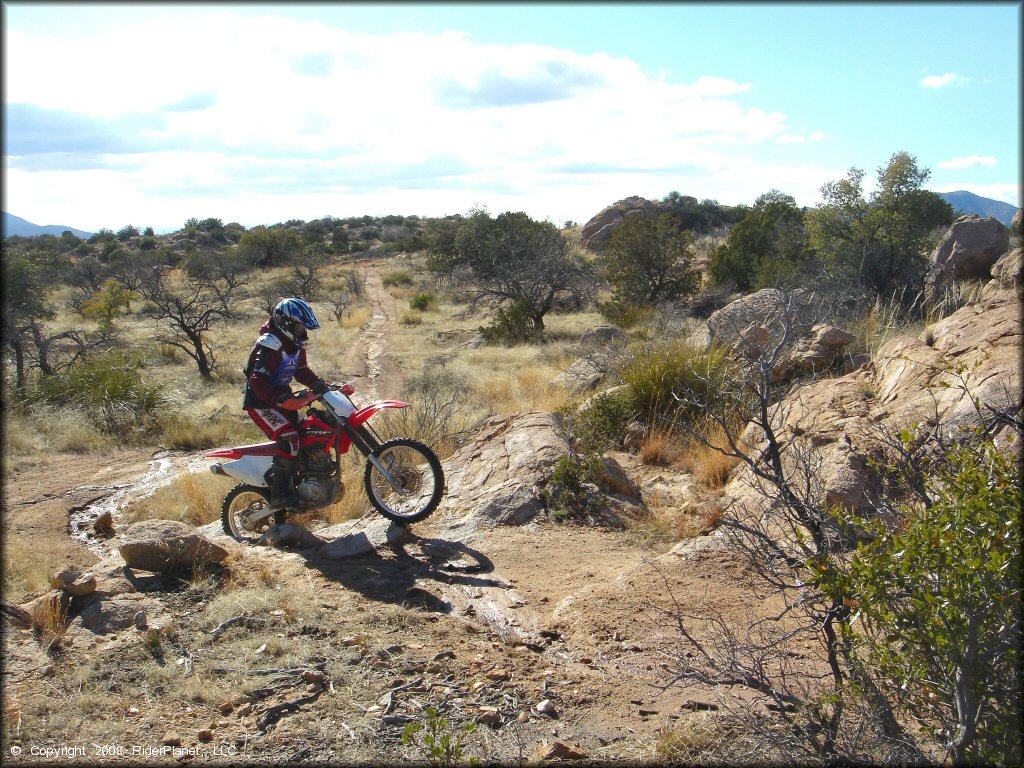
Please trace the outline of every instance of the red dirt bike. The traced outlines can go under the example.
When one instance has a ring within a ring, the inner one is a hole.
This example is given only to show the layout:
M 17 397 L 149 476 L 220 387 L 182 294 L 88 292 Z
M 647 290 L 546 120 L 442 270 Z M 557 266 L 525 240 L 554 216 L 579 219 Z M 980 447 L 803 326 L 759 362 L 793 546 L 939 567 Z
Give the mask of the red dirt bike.
M 307 391 L 296 392 L 294 397 L 306 400 L 307 407 L 319 400 L 324 407 L 309 407 L 304 420 L 300 422 L 300 449 L 292 476 L 292 488 L 301 502 L 287 509 L 272 510 L 268 507 L 270 494 L 265 474 L 271 465 L 276 446 L 274 441 L 206 452 L 206 457 L 232 459 L 227 462 L 213 464 L 210 468 L 213 473 L 242 481 L 228 492 L 222 504 L 222 525 L 227 534 L 240 539 L 257 537 L 272 523 L 282 525 L 288 514 L 312 511 L 336 503 L 346 491 L 342 481 L 341 458 L 354 445 L 367 459 L 364 475 L 365 491 L 374 508 L 389 520 L 405 525 L 423 520 L 437 508 L 445 489 L 443 471 L 439 460 L 431 448 L 414 439 L 403 437 L 382 441 L 366 422 L 381 410 L 407 408 L 409 403 L 392 400 L 379 401 L 358 409 L 348 396 L 353 390 L 347 385 L 340 390 L 333 388 L 320 395 Z

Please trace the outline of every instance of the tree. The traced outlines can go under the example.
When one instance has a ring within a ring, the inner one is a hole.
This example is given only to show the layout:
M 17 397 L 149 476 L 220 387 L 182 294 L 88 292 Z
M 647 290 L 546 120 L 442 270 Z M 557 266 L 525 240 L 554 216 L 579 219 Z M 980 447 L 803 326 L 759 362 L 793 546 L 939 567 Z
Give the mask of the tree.
M 692 236 L 681 230 L 679 218 L 666 213 L 656 221 L 642 214 L 627 216 L 613 234 L 602 260 L 602 268 L 613 288 L 613 303 L 645 307 L 692 294 L 698 286 L 699 277 L 692 267 Z
M 247 266 L 242 260 L 218 253 L 192 257 L 184 276 L 169 275 L 158 269 L 145 271 L 141 294 L 153 304 L 151 313 L 161 324 L 156 337 L 158 342 L 179 348 L 196 362 L 200 377 L 210 380 L 216 365 L 214 350 L 205 336 L 216 323 L 239 317 L 237 306 L 240 290 L 246 284 Z
M 822 187 L 823 205 L 807 213 L 807 225 L 810 244 L 822 256 L 833 273 L 840 276 L 852 276 L 865 288 L 877 295 L 889 293 L 902 287 L 923 288 L 930 234 L 938 227 L 947 226 L 953 221 L 953 208 L 935 194 L 922 188 L 930 175 L 930 170 L 919 168 L 915 157 L 904 151 L 892 155 L 886 167 L 878 169 L 877 188 L 867 201 L 863 194 L 863 171 L 852 167 L 845 179 L 828 183 Z
M 553 224 L 534 221 L 524 213 L 504 213 L 493 219 L 484 211 L 475 211 L 457 226 L 453 242 L 446 241 L 443 228 L 435 239 L 428 265 L 442 274 L 453 275 L 469 286 L 473 302 L 487 301 L 506 306 L 521 301 L 536 333 L 544 330 L 544 316 L 551 310 L 559 293 L 585 290 L 589 269 L 581 257 L 570 249 L 567 241 Z
M 732 286 L 743 291 L 775 286 L 786 282 L 801 272 L 808 262 L 810 256 L 805 244 L 803 215 L 792 197 L 776 190 L 772 190 L 757 198 L 753 207 L 730 232 L 726 243 L 716 250 L 711 259 L 709 269 L 714 284 Z
M 257 226 L 242 235 L 239 241 L 238 248 L 244 259 L 256 266 L 264 267 L 285 265 L 291 262 L 293 258 L 302 252 L 303 244 L 301 237 L 289 228 L 268 228 L 264 226 Z

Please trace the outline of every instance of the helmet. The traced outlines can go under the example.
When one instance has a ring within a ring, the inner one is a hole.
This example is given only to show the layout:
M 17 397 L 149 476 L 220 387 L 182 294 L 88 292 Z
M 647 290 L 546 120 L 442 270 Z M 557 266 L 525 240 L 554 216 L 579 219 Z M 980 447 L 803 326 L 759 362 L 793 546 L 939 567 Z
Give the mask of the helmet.
M 300 346 L 304 346 L 308 335 L 303 329 L 296 333 L 294 327 L 296 323 L 301 323 L 305 330 L 315 330 L 321 327 L 308 303 L 298 298 L 289 298 L 281 301 L 274 308 L 272 315 L 272 320 L 277 329 L 290 340 Z

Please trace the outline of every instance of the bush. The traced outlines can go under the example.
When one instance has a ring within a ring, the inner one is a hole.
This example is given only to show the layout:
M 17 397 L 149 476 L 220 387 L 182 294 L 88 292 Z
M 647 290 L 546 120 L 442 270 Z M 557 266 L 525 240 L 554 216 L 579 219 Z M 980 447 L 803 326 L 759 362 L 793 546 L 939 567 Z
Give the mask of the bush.
M 594 498 L 586 486 L 592 482 L 600 467 L 600 458 L 595 454 L 569 454 L 563 455 L 556 464 L 545 486 L 541 492 L 541 497 L 549 510 L 557 521 L 586 517 L 592 510 Z
M 433 293 L 428 292 L 414 295 L 410 300 L 410 308 L 424 312 L 437 307 L 438 303 L 437 299 Z
M 690 421 L 700 417 L 702 409 L 689 405 L 684 406 L 674 396 L 716 406 L 715 410 L 720 411 L 720 401 L 724 398 L 732 401 L 726 406 L 739 414 L 743 412 L 741 399 L 734 384 L 740 380 L 740 369 L 724 347 L 713 347 L 708 350 L 686 341 L 673 341 L 659 343 L 633 354 L 619 372 L 629 390 L 632 401 L 642 417 L 650 423 L 661 421 L 669 426 L 679 421 Z
M 539 335 L 535 325 L 532 312 L 528 303 L 525 299 L 520 299 L 507 308 L 499 308 L 496 316 L 490 325 L 479 327 L 480 332 L 488 343 L 513 345 L 536 340 Z
M 26 394 L 26 403 L 33 405 L 44 405 L 55 409 L 82 408 L 101 429 L 116 434 L 127 428 L 141 426 L 168 400 L 161 386 L 145 382 L 141 374 L 145 364 L 144 357 L 122 350 L 111 350 L 87 358 L 63 374 L 41 378 Z
M 383 285 L 387 287 L 404 287 L 413 285 L 413 278 L 409 272 L 405 270 L 396 270 L 385 274 L 382 277 Z
M 584 452 L 603 452 L 612 447 L 620 447 L 629 423 L 638 416 L 629 393 L 603 393 L 595 397 L 586 410 L 581 411 L 569 418 L 569 430 L 578 449 Z

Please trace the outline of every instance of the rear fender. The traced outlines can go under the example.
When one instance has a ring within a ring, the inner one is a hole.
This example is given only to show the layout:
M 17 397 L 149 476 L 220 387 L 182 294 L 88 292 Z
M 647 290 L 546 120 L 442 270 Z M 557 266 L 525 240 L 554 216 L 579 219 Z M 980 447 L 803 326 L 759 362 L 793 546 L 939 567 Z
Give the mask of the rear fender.
M 402 401 L 393 400 L 377 401 L 358 410 L 349 417 L 348 424 L 355 430 L 381 410 L 392 409 L 399 409 L 409 407 L 410 404 Z
M 249 454 L 235 460 L 214 465 L 211 469 L 215 474 L 223 474 L 256 487 L 267 487 L 265 473 L 270 468 L 273 461 L 273 455 L 259 455 Z

